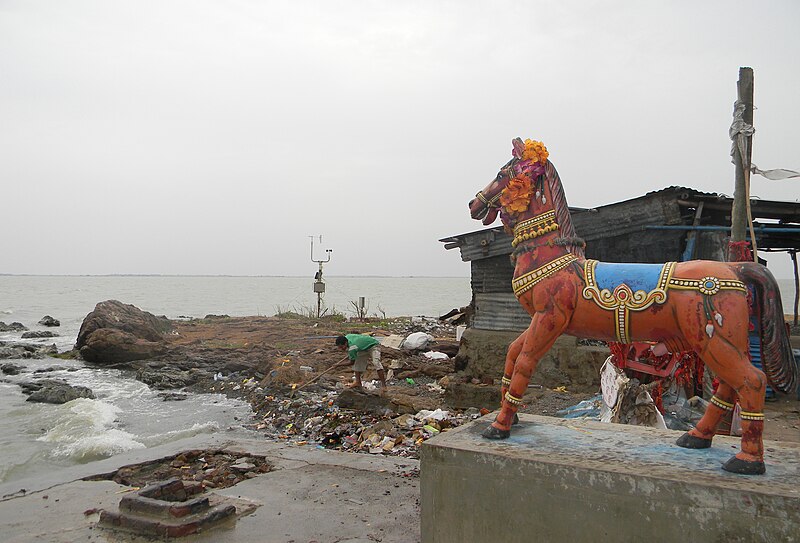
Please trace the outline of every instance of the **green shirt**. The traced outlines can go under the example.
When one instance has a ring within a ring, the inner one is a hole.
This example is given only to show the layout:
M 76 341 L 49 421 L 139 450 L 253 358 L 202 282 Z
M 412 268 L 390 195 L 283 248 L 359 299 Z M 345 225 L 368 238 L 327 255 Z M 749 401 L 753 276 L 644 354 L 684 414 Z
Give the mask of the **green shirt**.
M 348 355 L 350 360 L 355 361 L 357 357 L 358 352 L 365 351 L 379 344 L 379 341 L 370 336 L 359 334 L 346 334 L 346 338 L 348 342 Z

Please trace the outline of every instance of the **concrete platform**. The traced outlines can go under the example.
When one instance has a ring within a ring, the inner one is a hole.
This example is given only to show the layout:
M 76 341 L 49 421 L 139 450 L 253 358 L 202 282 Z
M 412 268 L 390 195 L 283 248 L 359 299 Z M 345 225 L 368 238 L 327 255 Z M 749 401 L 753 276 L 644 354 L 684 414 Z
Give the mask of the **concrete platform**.
M 525 415 L 508 440 L 490 442 L 478 434 L 495 418 L 493 413 L 473 423 L 441 434 L 423 444 L 421 455 L 421 530 L 423 543 L 472 542 L 509 542 L 684 541 L 765 541 L 800 542 L 800 443 L 765 442 L 767 475 L 743 476 L 724 472 L 720 465 L 739 449 L 739 438 L 716 437 L 710 450 L 686 450 L 673 444 L 681 432 Z
M 245 516 L 209 531 L 169 540 L 184 543 L 213 543 L 330 542 L 354 543 L 375 541 L 402 543 L 419 541 L 418 461 L 413 459 L 338 452 L 259 440 L 213 438 L 205 437 L 176 442 L 157 448 L 139 451 L 29 479 L 0 484 L 0 539 L 3 543 L 152 542 L 153 538 L 121 532 L 97 526 L 101 510 L 117 510 L 121 499 L 132 489 L 109 481 L 83 481 L 83 477 L 114 471 L 122 466 L 165 457 L 187 449 L 218 448 L 264 456 L 275 466 L 273 471 L 214 492 L 245 511 Z

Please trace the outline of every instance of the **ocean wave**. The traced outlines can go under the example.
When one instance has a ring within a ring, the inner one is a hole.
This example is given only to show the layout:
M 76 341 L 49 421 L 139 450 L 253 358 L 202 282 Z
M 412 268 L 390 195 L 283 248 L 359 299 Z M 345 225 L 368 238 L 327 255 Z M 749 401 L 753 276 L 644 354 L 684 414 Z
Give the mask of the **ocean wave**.
M 51 454 L 55 457 L 67 457 L 79 462 L 88 462 L 108 457 L 131 450 L 147 448 L 144 444 L 136 440 L 132 434 L 118 429 L 106 430 L 103 434 L 86 436 L 54 448 Z
M 48 413 L 47 425 L 50 429 L 36 440 L 56 445 L 50 453 L 52 457 L 69 458 L 78 462 L 86 462 L 115 455 L 129 450 L 146 448 L 144 444 L 137 440 L 137 436 L 114 427 L 120 408 L 103 401 L 80 398 L 62 405 Z

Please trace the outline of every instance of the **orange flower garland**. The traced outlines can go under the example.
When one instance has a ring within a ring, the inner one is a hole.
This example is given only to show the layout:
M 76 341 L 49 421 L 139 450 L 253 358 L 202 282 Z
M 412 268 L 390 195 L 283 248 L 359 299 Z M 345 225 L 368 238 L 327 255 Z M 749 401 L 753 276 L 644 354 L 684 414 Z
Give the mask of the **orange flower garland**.
M 522 160 L 529 160 L 543 164 L 545 163 L 549 155 L 546 147 L 542 142 L 526 139 L 525 142 L 525 149 L 523 153 Z
M 500 203 L 509 213 L 521 213 L 527 210 L 530 204 L 532 193 L 531 181 L 529 177 L 525 175 L 519 175 L 511 180 L 501 194 Z
M 518 137 L 514 142 L 513 156 L 518 160 L 514 167 L 517 172 L 516 177 L 509 181 L 506 187 L 501 193 L 500 202 L 506 213 L 517 214 L 524 212 L 529 208 L 531 199 L 533 194 L 532 179 L 544 173 L 544 166 L 549 156 L 547 149 L 543 143 L 535 140 L 527 139 L 523 142 Z

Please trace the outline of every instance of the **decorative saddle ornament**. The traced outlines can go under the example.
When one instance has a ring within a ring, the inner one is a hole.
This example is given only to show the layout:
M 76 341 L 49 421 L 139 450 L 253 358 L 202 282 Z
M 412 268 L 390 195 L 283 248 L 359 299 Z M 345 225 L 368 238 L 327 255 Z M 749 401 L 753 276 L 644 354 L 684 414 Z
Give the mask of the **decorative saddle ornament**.
M 721 326 L 723 317 L 715 310 L 711 297 L 723 290 L 732 290 L 747 291 L 745 284 L 737 280 L 723 280 L 709 275 L 699 280 L 674 278 L 673 273 L 676 263 L 655 264 L 605 263 L 589 259 L 584 262 L 585 285 L 582 294 L 585 299 L 592 300 L 602 309 L 615 312 L 615 330 L 617 341 L 630 344 L 629 326 L 630 312 L 642 311 L 655 304 L 664 304 L 667 300 L 670 289 L 699 291 L 704 297 L 704 311 L 709 324 L 705 329 L 710 338 L 713 333 L 712 317 Z

